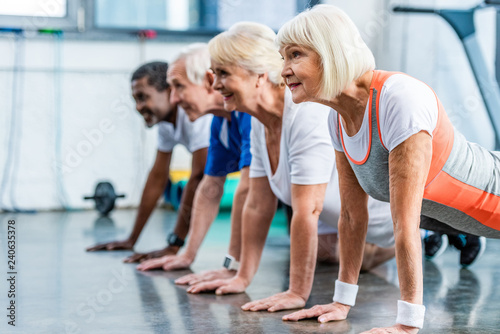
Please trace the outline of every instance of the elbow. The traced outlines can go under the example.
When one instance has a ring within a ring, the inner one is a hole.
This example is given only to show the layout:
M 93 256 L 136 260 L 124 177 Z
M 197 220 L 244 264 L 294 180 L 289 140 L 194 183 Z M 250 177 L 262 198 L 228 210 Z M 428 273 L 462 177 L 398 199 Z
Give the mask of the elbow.
M 196 188 L 200 183 L 202 180 L 204 176 L 204 170 L 193 169 L 189 178 L 188 183 Z
M 237 187 L 235 197 L 236 198 L 239 200 L 245 201 L 246 198 L 249 192 L 249 186 L 248 182 L 243 182 L 241 179 L 240 182 Z
M 313 208 L 312 213 L 312 215 L 316 217 L 318 219 L 322 212 L 323 208 L 323 203 L 319 203 Z
M 194 180 L 198 182 L 200 182 L 202 179 L 204 175 L 204 170 L 193 170 L 191 174 L 190 179 Z
M 323 207 L 322 203 L 309 208 L 301 208 L 303 207 L 296 208 L 292 208 L 293 212 L 293 216 L 292 217 L 296 219 L 305 220 L 317 221 L 322 212 L 323 208 Z

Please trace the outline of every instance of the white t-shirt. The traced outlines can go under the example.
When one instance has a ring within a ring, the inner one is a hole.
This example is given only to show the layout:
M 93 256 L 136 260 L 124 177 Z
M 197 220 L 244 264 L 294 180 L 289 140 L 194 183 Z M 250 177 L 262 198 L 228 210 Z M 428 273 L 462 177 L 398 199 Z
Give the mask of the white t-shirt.
M 163 121 L 158 124 L 158 150 L 162 152 L 171 152 L 176 144 L 180 144 L 186 147 L 188 151 L 192 153 L 198 150 L 209 146 L 210 138 L 211 125 L 213 114 L 205 115 L 192 122 L 189 119 L 184 110 L 180 107 L 177 108 L 176 127 L 171 123 Z
M 380 92 L 379 109 L 379 122 L 382 141 L 389 152 L 411 136 L 421 131 L 427 131 L 431 136 L 437 124 L 438 114 L 437 100 L 433 91 L 425 83 L 404 74 L 394 74 L 386 80 Z M 368 114 L 370 100 L 368 102 L 360 130 L 352 137 L 347 136 L 342 124 L 343 139 L 346 150 L 353 159 L 361 162 L 367 154 L 369 143 L 369 131 L 371 124 Z M 342 143 L 339 139 L 338 120 L 337 112 L 332 109 L 329 119 L 329 124 L 333 145 L 337 151 L 343 151 Z
M 284 204 L 291 205 L 291 184 L 310 185 L 328 183 L 322 212 L 319 218 L 319 233 L 336 231 L 340 212 L 340 198 L 337 171 L 335 165 L 335 155 L 327 123 L 331 108 L 318 104 L 309 102 L 298 104 L 293 103 L 290 91 L 286 89 L 280 148 L 280 155 L 276 172 L 272 175 L 265 137 L 265 126 L 256 119 L 252 117 L 251 145 L 252 161 L 250 167 L 250 178 L 267 177 L 273 192 Z M 370 217 L 367 241 L 385 247 L 392 246 L 394 242 L 392 223 L 389 204 L 369 199 L 369 211 Z M 328 225 L 330 229 L 323 226 Z

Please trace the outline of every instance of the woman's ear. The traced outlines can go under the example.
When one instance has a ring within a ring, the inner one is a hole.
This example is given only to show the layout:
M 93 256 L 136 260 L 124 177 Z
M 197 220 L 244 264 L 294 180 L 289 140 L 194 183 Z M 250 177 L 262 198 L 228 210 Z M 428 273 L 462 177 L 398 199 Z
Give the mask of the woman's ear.
M 256 82 L 256 87 L 260 87 L 264 85 L 268 80 L 268 74 L 266 73 L 262 73 L 264 74 L 258 74 L 257 83 Z
M 214 75 L 212 71 L 210 70 L 208 71 L 206 71 L 204 83 L 205 83 L 205 87 L 208 91 L 209 90 L 213 89 L 214 77 Z

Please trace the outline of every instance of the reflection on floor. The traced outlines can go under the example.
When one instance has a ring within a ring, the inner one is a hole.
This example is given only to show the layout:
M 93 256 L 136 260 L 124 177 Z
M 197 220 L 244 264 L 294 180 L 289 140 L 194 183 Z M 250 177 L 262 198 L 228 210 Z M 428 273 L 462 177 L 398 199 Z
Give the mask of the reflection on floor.
M 210 294 L 192 295 L 185 292 L 186 287 L 174 285 L 173 280 L 191 271 L 166 272 L 156 271 L 147 273 L 137 272 L 133 264 L 124 264 L 121 260 L 131 252 L 111 252 L 85 253 L 85 247 L 103 241 L 125 238 L 132 227 L 135 211 L 118 210 L 110 218 L 97 218 L 94 212 L 0 215 L 0 270 L 7 276 L 7 219 L 15 219 L 17 240 L 16 327 L 8 326 L 6 316 L 8 283 L 5 278 L 0 281 L 0 309 L 4 309 L 0 324 L 0 333 L 260 333 L 358 333 L 376 326 L 390 325 L 395 320 L 396 304 L 399 294 L 394 260 L 360 277 L 360 289 L 356 307 L 352 309 L 348 320 L 320 325 L 313 319 L 294 323 L 281 321 L 281 316 L 287 313 L 243 312 L 238 308 L 245 302 L 265 297 L 283 291 L 288 285 L 289 245 L 284 217 L 277 217 L 273 223 L 257 276 L 245 294 L 221 296 Z M 500 291 L 497 286 L 500 279 L 500 240 L 489 240 L 487 250 L 479 262 L 468 270 L 461 270 L 458 265 L 458 252 L 450 249 L 434 262 L 424 262 L 425 288 L 424 300 L 428 310 L 425 327 L 420 333 L 500 333 Z M 220 267 L 229 236 L 229 214 L 222 213 L 214 224 L 200 254 L 191 269 L 195 272 Z M 144 251 L 164 247 L 165 237 L 172 228 L 175 221 L 175 213 L 157 210 L 141 237 L 135 250 Z M 322 265 L 317 268 L 313 291 L 307 306 L 330 303 L 333 291 L 333 285 L 339 267 Z

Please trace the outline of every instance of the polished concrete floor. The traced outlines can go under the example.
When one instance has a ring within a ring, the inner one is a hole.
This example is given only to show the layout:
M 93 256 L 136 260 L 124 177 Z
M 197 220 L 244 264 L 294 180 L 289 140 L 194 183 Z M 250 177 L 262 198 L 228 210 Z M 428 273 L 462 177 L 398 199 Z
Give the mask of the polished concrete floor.
M 164 272 L 156 271 L 147 273 L 137 272 L 134 264 L 125 264 L 120 261 L 130 253 L 125 251 L 88 253 L 83 249 L 98 242 L 127 237 L 133 222 L 135 211 L 119 210 L 112 213 L 111 219 L 101 218 L 89 211 L 66 213 L 53 212 L 33 214 L 0 214 L 0 269 L 5 277 L 0 283 L 0 333 L 278 333 L 358 333 L 376 326 L 391 325 L 395 319 L 396 304 L 399 294 L 394 260 L 360 277 L 360 289 L 356 307 L 352 309 L 348 320 L 320 325 L 314 319 L 298 322 L 282 322 L 281 316 L 291 311 L 273 313 L 261 312 L 242 312 L 239 307 L 247 301 L 258 299 L 283 291 L 288 285 L 289 245 L 284 217 L 275 217 L 258 274 L 245 294 L 226 296 L 216 296 L 210 293 L 198 295 L 187 294 L 184 286 L 175 286 L 173 280 L 191 271 Z M 425 279 L 425 303 L 427 307 L 426 325 L 420 333 L 500 333 L 500 240 L 489 240 L 486 252 L 481 259 L 468 270 L 461 270 L 458 264 L 459 252 L 449 249 L 434 262 L 424 261 Z M 223 212 L 214 224 L 192 269 L 195 272 L 220 267 L 229 236 L 229 215 Z M 158 209 L 144 231 L 136 249 L 140 252 L 164 247 L 165 236 L 173 228 L 175 213 Z M 16 327 L 8 326 L 7 309 L 9 305 L 7 274 L 7 223 L 10 218 L 16 220 Z M 313 290 L 307 306 L 329 303 L 332 297 L 334 281 L 338 272 L 338 266 L 321 265 L 317 269 Z

